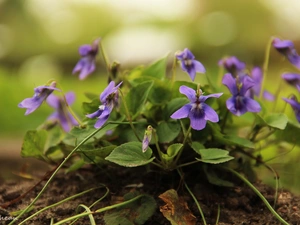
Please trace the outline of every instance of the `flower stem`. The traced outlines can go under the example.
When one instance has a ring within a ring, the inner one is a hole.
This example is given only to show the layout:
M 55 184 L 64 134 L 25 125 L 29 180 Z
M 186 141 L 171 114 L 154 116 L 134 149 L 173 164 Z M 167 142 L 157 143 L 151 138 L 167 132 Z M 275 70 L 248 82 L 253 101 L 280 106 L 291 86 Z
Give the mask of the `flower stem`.
M 263 73 L 261 87 L 259 98 L 262 99 L 264 87 L 265 82 L 268 70 L 269 60 L 271 47 L 272 45 L 273 37 L 271 37 L 268 42 L 267 45 L 265 52 L 265 57 L 263 67 Z
M 109 206 L 96 210 L 97 211 L 84 212 L 71 217 L 65 219 L 58 222 L 52 225 L 58 225 L 63 224 L 69 221 L 86 216 L 88 216 L 92 214 L 100 213 L 106 211 L 123 206 L 131 203 L 146 195 L 140 195 L 136 197 L 121 203 L 119 203 Z
M 289 225 L 289 223 L 284 220 L 272 207 L 266 199 L 257 188 L 253 185 L 244 177 L 240 174 L 234 170 L 230 168 L 226 167 L 221 167 L 224 169 L 229 171 L 235 175 L 239 178 L 253 190 L 256 194 L 264 203 L 271 212 L 282 224 Z
M 62 167 L 71 157 L 83 144 L 96 134 L 107 125 L 109 124 L 109 122 L 105 124 L 105 125 L 98 129 L 93 132 L 80 142 L 65 158 L 57 167 L 45 184 L 41 190 L 38 194 L 28 206 L 17 216 L 15 220 L 13 220 L 8 224 L 10 225 L 14 223 L 16 221 L 30 209 L 36 202 L 44 192 L 54 177 Z
M 155 142 L 155 144 L 159 155 L 160 161 L 164 160 L 162 158 L 162 153 L 160 149 L 160 147 L 158 143 L 158 141 L 157 134 L 155 129 L 153 129 L 153 138 Z
M 172 68 L 172 75 L 171 80 L 173 84 L 174 82 L 176 77 L 176 73 L 177 61 L 176 55 L 174 55 L 173 63 Z
M 111 69 L 110 64 L 104 50 L 104 48 L 102 44 L 102 39 L 99 43 L 100 52 L 101 52 L 106 68 L 108 75 L 112 81 L 114 80 L 113 77 L 111 73 Z
M 130 115 L 130 113 L 128 109 L 127 102 L 126 104 L 125 98 L 123 93 L 119 88 L 119 91 L 121 95 L 122 101 L 124 105 L 125 111 L 127 115 L 126 114 L 127 118 L 127 119 L 135 135 L 138 140 L 139 141 L 141 142 L 142 141 L 138 135 L 136 130 L 133 124 L 132 119 Z
M 184 182 L 184 178 L 180 170 L 178 168 L 177 171 L 183 181 L 183 182 L 185 186 L 185 187 L 193 199 L 195 203 L 196 204 L 199 211 L 204 224 L 205 225 L 207 225 L 204 214 L 203 213 L 200 205 L 198 201 L 192 192 L 189 188 L 185 181 Z
M 108 189 L 105 185 L 101 185 L 101 186 L 94 188 L 89 189 L 84 191 L 71 196 L 60 201 L 45 207 L 36 212 L 28 217 L 20 223 L 18 224 L 20 225 L 26 222 L 36 216 L 44 211 L 57 206 L 68 201 L 78 197 L 87 193 L 94 190 L 105 187 L 107 190 L 107 191 L 105 195 L 106 197 L 108 193 Z
M 186 133 L 185 132 L 185 136 L 184 139 L 183 144 L 178 153 L 175 160 L 173 161 L 173 165 L 174 165 L 176 166 L 179 159 L 182 153 L 187 141 L 189 135 L 191 131 L 191 127 L 190 125 Z

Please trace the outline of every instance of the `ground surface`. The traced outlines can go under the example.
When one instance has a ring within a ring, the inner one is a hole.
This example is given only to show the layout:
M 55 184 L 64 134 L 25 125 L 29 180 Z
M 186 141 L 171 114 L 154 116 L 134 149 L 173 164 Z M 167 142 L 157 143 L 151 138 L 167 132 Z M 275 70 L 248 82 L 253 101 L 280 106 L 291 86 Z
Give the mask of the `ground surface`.
M 154 197 L 157 203 L 156 213 L 144 224 L 149 225 L 171 224 L 160 212 L 160 207 L 166 204 L 157 196 L 172 188 L 177 190 L 179 196 L 183 197 L 191 211 L 197 220 L 197 224 L 203 224 L 198 210 L 193 200 L 185 188 L 177 173 L 173 172 L 164 173 L 147 169 L 143 167 L 130 169 L 117 167 L 111 167 L 109 171 L 97 168 L 87 168 L 71 173 L 65 174 L 63 170 L 59 172 L 55 178 L 35 205 L 35 208 L 26 215 L 31 215 L 37 210 L 85 190 L 105 184 L 110 189 L 109 193 L 105 198 L 91 209 L 94 210 L 120 202 L 122 202 L 122 196 L 127 193 L 136 190 L 142 193 L 147 193 Z M 250 189 L 241 183 L 237 184 L 234 188 L 223 188 L 207 184 L 199 175 L 190 173 L 189 168 L 183 170 L 188 185 L 200 203 L 208 224 L 215 224 L 219 205 L 221 210 L 219 222 L 220 225 L 243 224 L 281 224 L 274 217 L 256 194 Z M 19 201 L 7 207 L 3 204 L 11 201 L 24 193 L 33 186 L 43 177 L 40 171 L 34 171 L 30 173 L 37 178 L 32 180 L 21 178 L 16 179 L 0 180 L 0 204 L 7 209 L 0 209 L 1 219 L 0 224 L 7 224 L 11 221 L 4 221 L 3 218 L 13 212 L 25 208 L 41 189 L 45 183 L 44 180 Z M 76 214 L 76 209 L 79 204 L 90 205 L 105 194 L 105 188 L 100 188 L 63 204 L 45 211 L 26 223 L 37 225 L 50 224 L 51 218 L 56 222 Z M 300 224 L 300 198 L 294 196 L 288 192 L 280 190 L 278 201 L 276 208 L 277 212 L 287 221 L 291 224 Z M 255 185 L 263 194 L 272 205 L 274 201 L 274 191 L 270 188 L 258 182 Z M 104 224 L 103 217 L 103 213 L 95 215 L 96 224 Z M 90 224 L 88 218 L 77 220 L 76 224 Z

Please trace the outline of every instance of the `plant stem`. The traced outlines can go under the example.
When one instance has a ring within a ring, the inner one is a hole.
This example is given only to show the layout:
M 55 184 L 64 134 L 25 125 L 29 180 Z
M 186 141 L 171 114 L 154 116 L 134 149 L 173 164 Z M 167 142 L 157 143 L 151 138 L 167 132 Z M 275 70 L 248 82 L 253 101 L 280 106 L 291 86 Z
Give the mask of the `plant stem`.
M 259 98 L 262 99 L 264 87 L 265 82 L 268 70 L 269 60 L 271 47 L 272 45 L 273 37 L 271 37 L 268 42 L 267 45 L 265 52 L 265 57 L 263 67 L 263 75 L 262 80 L 260 93 Z
M 96 134 L 103 128 L 110 123 L 108 122 L 107 124 L 96 130 L 89 135 L 76 146 L 67 156 L 58 166 L 54 172 L 52 174 L 41 190 L 38 194 L 28 206 L 16 217 L 16 219 L 10 222 L 9 225 L 13 224 L 19 218 L 23 215 L 33 206 L 43 193 L 46 189 L 55 176 L 62 167 L 71 157 L 83 144 Z
M 155 143 L 159 156 L 161 163 L 163 159 L 162 158 L 162 153 L 160 149 L 160 147 L 158 143 L 158 141 L 157 134 L 155 129 L 153 129 L 153 136 Z
M 234 170 L 230 168 L 225 167 L 221 167 L 224 169 L 229 171 L 235 175 L 239 178 L 253 190 L 257 195 L 257 196 L 261 198 L 261 199 L 274 216 L 283 224 L 288 225 L 290 224 L 284 220 L 272 207 L 266 199 L 261 193 L 255 186 L 250 183 L 252 182 L 250 182 L 240 174 Z
M 105 187 L 105 185 L 98 187 L 89 189 L 84 191 L 71 196 L 60 201 L 51 205 L 45 207 L 31 215 L 24 220 L 20 223 L 18 224 L 20 225 L 24 223 L 32 218 L 36 216 L 44 211 L 68 201 L 85 194 L 91 191 L 95 190 L 99 188 Z M 106 193 L 105 196 L 107 195 Z
M 172 75 L 171 79 L 172 85 L 174 83 L 176 76 L 176 72 L 177 62 L 176 53 L 174 56 L 172 68 Z
M 175 160 L 173 161 L 173 165 L 177 166 L 176 165 L 177 163 L 180 158 L 181 155 L 186 144 L 189 134 L 191 131 L 191 127 L 190 125 L 186 133 L 185 132 L 185 136 L 184 139 L 183 144 L 177 155 Z
M 88 216 L 92 214 L 99 213 L 106 211 L 123 206 L 133 202 L 146 195 L 140 195 L 136 197 L 124 202 L 116 204 L 102 208 L 92 212 L 86 212 L 79 214 L 76 215 L 65 219 L 58 222 L 52 225 L 59 225 L 75 219 L 82 218 L 80 217 Z
M 183 182 L 185 186 L 185 187 L 193 199 L 195 203 L 196 204 L 199 211 L 204 224 L 205 225 L 207 225 L 204 214 L 203 213 L 200 205 L 198 201 L 194 195 L 191 191 L 188 186 L 184 180 L 183 176 L 180 170 L 178 168 L 177 171 L 183 181 Z
M 137 133 L 133 124 L 132 119 L 130 115 L 130 113 L 128 109 L 128 107 L 123 93 L 119 88 L 119 91 L 121 94 L 122 101 L 124 105 L 125 111 L 127 115 L 126 114 L 127 118 L 127 119 L 135 135 L 138 140 L 139 141 L 141 142 L 142 141 L 139 137 Z
M 101 53 L 105 64 L 108 75 L 112 81 L 114 80 L 111 73 L 111 69 L 110 64 L 106 55 L 102 44 L 102 40 L 101 39 L 99 43 L 100 51 Z

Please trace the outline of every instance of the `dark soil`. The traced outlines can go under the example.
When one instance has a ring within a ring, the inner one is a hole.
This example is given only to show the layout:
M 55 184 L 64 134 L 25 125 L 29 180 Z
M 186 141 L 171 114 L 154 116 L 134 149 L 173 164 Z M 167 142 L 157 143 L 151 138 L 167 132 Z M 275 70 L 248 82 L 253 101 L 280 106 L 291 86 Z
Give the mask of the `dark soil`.
M 171 223 L 160 213 L 160 207 L 166 204 L 157 196 L 171 189 L 177 190 L 179 196 L 183 197 L 191 211 L 197 219 L 197 224 L 202 224 L 202 220 L 199 212 L 193 200 L 185 188 L 182 181 L 176 171 L 170 172 L 153 171 L 148 168 L 128 168 L 114 167 L 103 170 L 93 167 L 89 167 L 78 171 L 65 174 L 63 170 L 60 171 L 40 198 L 36 203 L 34 209 L 25 215 L 23 219 L 44 207 L 85 190 L 105 184 L 110 189 L 109 194 L 91 209 L 94 210 L 117 203 L 122 201 L 122 196 L 127 193 L 135 190 L 141 193 L 146 193 L 154 197 L 157 203 L 156 213 L 146 222 L 146 225 L 168 225 Z M 183 170 L 186 182 L 198 200 L 200 204 L 208 224 L 216 224 L 218 206 L 220 206 L 220 214 L 219 225 L 246 224 L 281 224 L 270 212 L 261 200 L 250 188 L 239 182 L 234 188 L 228 188 L 210 185 L 199 175 L 195 174 L 191 174 L 188 167 Z M 41 175 L 39 179 L 31 180 L 20 178 L 18 180 L 1 182 L 0 189 L 0 205 L 3 205 L 0 209 L 1 218 L 0 223 L 4 224 L 8 224 L 10 220 L 2 220 L 11 213 L 24 208 L 33 200 L 46 182 L 45 179 L 24 197 L 15 203 L 3 209 L 5 203 L 8 203 L 23 194 L 37 183 L 42 177 Z M 43 212 L 26 224 L 42 225 L 43 224 L 50 224 L 51 219 L 56 222 L 76 214 L 76 209 L 79 204 L 90 205 L 105 194 L 105 188 L 100 188 L 68 202 Z M 287 221 L 291 224 L 300 224 L 300 198 L 293 195 L 286 191 L 279 191 L 279 195 L 275 210 Z M 274 190 L 259 182 L 255 183 L 255 185 L 272 205 L 274 201 Z M 104 213 L 94 215 L 97 224 L 104 224 L 103 217 Z M 77 221 L 75 224 L 90 224 L 88 218 L 84 218 Z M 83 211 L 81 207 L 79 210 Z

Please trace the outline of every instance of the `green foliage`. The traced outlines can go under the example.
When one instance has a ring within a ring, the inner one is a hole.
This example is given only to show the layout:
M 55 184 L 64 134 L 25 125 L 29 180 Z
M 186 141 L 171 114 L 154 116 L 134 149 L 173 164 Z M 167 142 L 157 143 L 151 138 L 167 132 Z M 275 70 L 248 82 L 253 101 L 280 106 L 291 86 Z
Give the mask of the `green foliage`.
M 105 158 L 107 160 L 122 166 L 129 167 L 135 167 L 145 165 L 153 161 L 154 157 L 151 158 L 152 152 L 152 151 L 149 147 L 148 149 L 144 154 L 142 151 L 142 144 L 138 142 L 129 142 L 119 146 L 112 151 L 110 155 Z
M 137 200 L 131 203 L 108 212 L 104 215 L 104 220 L 106 225 L 142 225 L 154 214 L 156 207 L 156 202 L 153 197 L 152 197 L 148 195 L 144 195 L 144 196 Z M 124 198 L 125 201 L 129 200 L 137 196 L 139 192 L 133 192 L 125 195 Z
M 216 164 L 223 163 L 231 160 L 235 158 L 231 156 L 230 156 L 228 151 L 226 150 L 213 148 L 209 148 L 207 149 L 199 149 L 198 148 L 197 153 L 201 155 L 201 159 L 197 158 L 196 159 L 200 161 L 205 163 Z
M 129 93 L 126 95 L 125 99 L 129 112 L 132 116 L 134 119 L 141 111 L 146 101 L 150 91 L 153 84 L 153 81 L 146 81 L 142 83 L 141 83 L 134 87 L 130 89 Z
M 277 114 L 272 114 L 267 116 L 264 118 L 262 118 L 258 113 L 257 116 L 258 120 L 260 125 L 263 126 L 268 126 L 272 128 L 276 128 L 282 130 L 284 130 L 288 122 L 288 118 L 285 114 L 279 113 L 275 113 Z
M 25 135 L 21 151 L 21 156 L 24 157 L 33 157 L 35 158 L 44 160 L 45 158 L 44 154 L 46 142 L 47 140 L 47 131 L 43 130 L 38 130 L 40 131 L 34 130 L 30 131 L 27 131 L 27 133 Z

